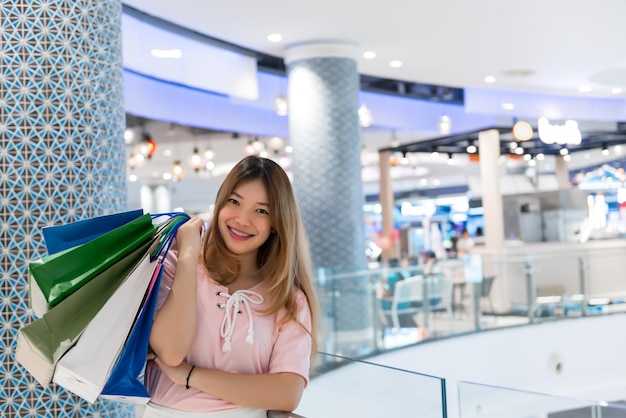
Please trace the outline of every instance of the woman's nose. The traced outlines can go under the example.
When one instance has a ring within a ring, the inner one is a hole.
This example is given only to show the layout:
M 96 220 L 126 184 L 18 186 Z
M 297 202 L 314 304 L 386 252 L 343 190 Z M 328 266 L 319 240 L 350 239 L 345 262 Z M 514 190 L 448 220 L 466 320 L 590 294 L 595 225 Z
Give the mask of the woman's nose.
M 241 225 L 247 225 L 250 223 L 250 219 L 248 215 L 244 212 L 242 212 L 238 214 L 235 219 L 237 223 L 238 223 Z

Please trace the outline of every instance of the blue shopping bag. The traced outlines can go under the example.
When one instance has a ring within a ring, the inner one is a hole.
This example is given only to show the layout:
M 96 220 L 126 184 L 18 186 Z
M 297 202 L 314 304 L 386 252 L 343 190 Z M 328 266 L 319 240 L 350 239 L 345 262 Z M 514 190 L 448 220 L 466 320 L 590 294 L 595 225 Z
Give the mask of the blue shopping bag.
M 44 227 L 42 231 L 48 254 L 53 254 L 88 242 L 129 222 L 143 215 L 143 209 L 136 210 L 101 216 L 87 219 L 67 224 Z
M 101 393 L 101 397 L 112 400 L 135 403 L 145 403 L 150 399 L 150 395 L 144 383 L 143 377 L 145 369 L 152 323 L 154 318 L 159 287 L 163 269 L 162 263 L 155 272 L 156 277 L 149 293 L 148 299 L 144 305 L 117 361 Z

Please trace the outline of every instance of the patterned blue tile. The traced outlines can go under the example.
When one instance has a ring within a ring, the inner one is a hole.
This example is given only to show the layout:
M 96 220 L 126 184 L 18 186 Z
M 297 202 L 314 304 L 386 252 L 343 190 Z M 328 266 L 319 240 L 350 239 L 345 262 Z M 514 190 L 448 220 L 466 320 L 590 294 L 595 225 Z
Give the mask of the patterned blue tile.
M 125 174 L 124 125 L 120 25 L 121 1 L 24 0 L 0 3 L 0 86 L 3 92 L 0 103 L 0 312 L 2 319 L 0 330 L 0 413 L 1 417 L 132 416 L 129 405 L 100 401 L 92 405 L 54 385 L 44 389 L 16 363 L 12 354 L 18 329 L 34 319 L 28 307 L 27 266 L 29 261 L 47 253 L 42 243 L 41 228 L 48 225 L 70 222 L 86 217 L 126 210 Z
M 358 122 L 358 75 L 355 61 L 349 58 L 323 57 L 304 59 L 292 62 L 288 66 L 290 129 L 290 138 L 294 148 L 293 157 L 294 186 L 311 244 L 313 262 L 316 268 L 323 268 L 331 272 L 346 272 L 366 269 L 364 224 L 360 153 L 361 149 L 360 128 Z M 370 328 L 371 307 L 367 300 L 368 284 L 365 277 L 330 282 L 320 296 L 331 295 L 337 298 L 336 303 L 331 303 L 333 311 L 325 313 L 333 319 L 333 331 L 346 333 L 366 331 Z

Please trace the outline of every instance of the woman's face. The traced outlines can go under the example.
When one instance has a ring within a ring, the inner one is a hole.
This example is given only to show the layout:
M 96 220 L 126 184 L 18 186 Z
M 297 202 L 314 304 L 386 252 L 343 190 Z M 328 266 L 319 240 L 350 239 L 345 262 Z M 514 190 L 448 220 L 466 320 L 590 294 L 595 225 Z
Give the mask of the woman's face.
M 219 232 L 229 250 L 240 256 L 247 255 L 255 256 L 258 249 L 269 237 L 272 229 L 270 214 L 269 198 L 265 187 L 261 180 L 254 180 L 241 184 L 231 193 L 225 205 L 218 214 Z

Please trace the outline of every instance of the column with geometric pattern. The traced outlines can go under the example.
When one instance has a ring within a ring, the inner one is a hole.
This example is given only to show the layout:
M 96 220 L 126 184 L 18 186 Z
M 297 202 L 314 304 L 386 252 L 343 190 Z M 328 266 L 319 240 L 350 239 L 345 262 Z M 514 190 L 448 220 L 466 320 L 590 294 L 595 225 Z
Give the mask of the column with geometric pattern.
M 362 191 L 360 151 L 361 145 L 358 111 L 359 76 L 357 71 L 356 58 L 357 49 L 353 44 L 340 42 L 314 42 L 290 47 L 286 52 L 285 60 L 287 67 L 290 140 L 293 146 L 293 183 L 310 241 L 314 267 L 338 273 L 362 270 L 366 268 L 363 208 L 364 198 Z M 332 302 L 333 329 L 342 337 L 351 336 L 357 341 L 371 331 L 371 305 L 367 298 L 367 280 L 363 277 L 332 282 L 332 294 L 340 296 Z
M 46 254 L 41 232 L 43 227 L 126 210 L 124 127 L 121 36 L 121 1 L 22 0 L 0 2 L 0 312 L 3 318 L 0 333 L 0 413 L 1 417 L 132 416 L 132 409 L 127 405 L 102 401 L 92 405 L 55 385 L 44 390 L 15 360 L 13 353 L 18 329 L 35 319 L 28 306 L 27 267 L 30 260 Z

